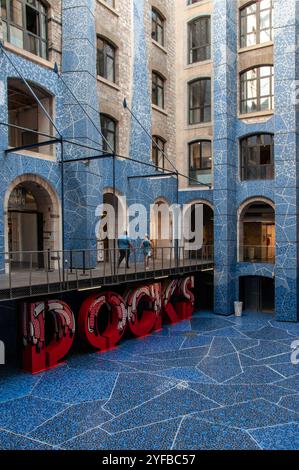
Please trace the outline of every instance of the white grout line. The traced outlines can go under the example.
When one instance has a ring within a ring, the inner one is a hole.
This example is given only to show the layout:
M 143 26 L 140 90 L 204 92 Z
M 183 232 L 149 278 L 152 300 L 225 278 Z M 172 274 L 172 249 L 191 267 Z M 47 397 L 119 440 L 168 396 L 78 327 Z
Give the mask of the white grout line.
M 28 441 L 35 442 L 41 444 L 46 445 L 50 447 L 54 447 L 53 445 L 48 443 L 31 437 L 26 435 L 17 433 L 10 430 L 4 429 L 5 428 L 0 428 L 0 432 L 2 432 L 13 435 L 19 438 L 21 438 L 25 440 L 30 440 Z
M 120 376 L 120 373 L 118 373 L 116 377 L 115 381 L 110 394 L 109 397 L 106 402 L 102 405 L 102 409 L 106 411 L 104 407 L 108 404 L 111 399 L 113 395 L 115 388 Z M 114 416 L 111 412 L 110 414 L 113 416 Z
M 149 427 L 159 424 L 165 423 L 173 421 L 180 419 L 184 417 L 184 415 L 180 415 L 172 418 L 167 418 L 145 424 L 140 425 L 132 428 L 126 428 L 109 434 L 112 436 L 116 436 L 125 432 L 129 432 L 134 431 L 139 429 L 143 429 Z M 104 431 L 106 430 L 102 429 L 100 429 Z
M 271 367 L 271 365 L 268 365 L 267 366 L 268 368 L 278 374 L 284 379 L 288 378 L 282 374 Z M 272 364 L 273 367 L 275 365 L 273 364 Z
M 299 426 L 299 423 L 296 421 L 292 421 L 292 420 L 287 422 L 281 423 L 279 423 L 267 426 L 263 426 L 255 428 L 249 428 L 248 431 L 251 432 L 249 431 L 261 430 L 271 428 L 281 427 L 290 424 L 295 424 Z
M 170 447 L 170 450 L 173 450 L 175 445 L 176 440 L 180 431 L 182 425 L 185 418 L 185 415 L 181 420 L 179 424 L 176 432 L 172 443 Z
M 59 400 L 51 398 L 41 397 L 37 395 L 31 393 L 25 396 L 27 397 L 31 397 L 37 399 L 43 400 L 45 401 L 49 401 L 55 403 L 57 403 L 68 406 L 76 405 L 77 403 L 66 402 Z
M 63 410 L 52 416 L 46 420 L 41 423 L 37 426 L 25 434 L 27 436 L 33 433 L 39 428 L 43 426 L 47 423 L 63 414 L 65 411 L 71 408 L 75 405 L 70 405 Z
M 256 443 L 260 450 L 264 450 L 263 449 L 257 440 L 252 436 L 248 430 L 244 430 L 252 440 Z

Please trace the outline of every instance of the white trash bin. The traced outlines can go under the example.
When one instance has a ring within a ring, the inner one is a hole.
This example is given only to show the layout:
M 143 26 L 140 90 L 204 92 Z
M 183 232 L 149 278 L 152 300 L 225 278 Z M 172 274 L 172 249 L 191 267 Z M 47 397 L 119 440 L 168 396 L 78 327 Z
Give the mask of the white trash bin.
M 237 301 L 234 302 L 234 307 L 235 315 L 236 317 L 240 317 L 242 316 L 243 306 L 243 302 Z

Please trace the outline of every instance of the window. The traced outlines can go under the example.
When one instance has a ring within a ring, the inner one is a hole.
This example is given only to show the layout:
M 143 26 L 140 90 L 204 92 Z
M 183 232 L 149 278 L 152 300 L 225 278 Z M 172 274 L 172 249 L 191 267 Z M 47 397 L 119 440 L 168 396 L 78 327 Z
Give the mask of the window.
M 97 73 L 102 77 L 112 82 L 115 82 L 115 61 L 116 49 L 113 44 L 112 44 L 105 39 L 98 36 L 97 41 Z
M 239 259 L 241 262 L 264 263 L 275 263 L 275 242 L 276 238 L 275 227 L 275 211 L 270 202 L 255 200 L 248 203 L 241 212 L 239 222 Z
M 240 43 L 241 47 L 246 47 L 271 41 L 273 36 L 273 0 L 260 0 L 245 7 L 240 10 Z
M 165 144 L 166 144 L 165 140 L 158 136 L 153 136 L 154 143 L 153 141 L 152 146 L 152 160 L 153 162 L 156 166 L 164 169 L 164 160 Z
M 274 83 L 273 66 L 261 66 L 249 70 L 241 74 L 241 95 L 240 99 L 241 105 L 241 113 L 244 114 L 248 113 L 273 110 L 274 106 Z
M 103 140 L 102 148 L 103 146 L 103 151 L 107 153 L 111 153 L 111 148 L 115 154 L 116 150 L 116 132 L 117 124 L 116 120 L 115 120 L 109 116 L 104 114 L 100 114 L 101 122 L 101 130 L 105 140 Z
M 211 184 L 212 160 L 212 153 L 211 142 L 207 140 L 199 140 L 193 142 L 189 144 L 189 169 L 190 185 L 196 184 L 195 180 L 201 183 Z
M 160 13 L 155 9 L 153 7 L 152 12 L 152 39 L 153 39 L 161 45 L 164 46 L 164 23 L 165 23 L 164 19 Z
M 272 179 L 274 178 L 274 160 L 273 156 L 274 152 L 274 148 L 273 135 L 269 134 L 262 134 L 258 135 L 253 135 L 242 139 L 240 144 L 241 156 L 241 180 Z
M 211 79 L 199 79 L 189 83 L 189 124 L 196 124 L 211 121 Z
M 156 72 L 152 72 L 152 103 L 157 106 L 158 106 L 163 109 L 164 109 L 164 87 L 165 81 L 163 77 Z
M 189 31 L 188 30 L 189 38 L 189 60 L 188 58 L 190 64 L 210 59 L 211 57 L 211 49 L 210 40 L 211 38 L 210 17 L 206 16 L 207 17 L 201 17 L 194 20 L 188 25 Z
M 48 155 L 53 153 L 53 146 L 35 146 L 35 144 L 44 142 L 49 139 L 41 135 L 35 134 L 39 131 L 53 136 L 53 126 L 29 91 L 24 83 L 20 79 L 10 78 L 8 81 L 8 120 L 9 124 L 19 127 L 9 127 L 9 147 L 30 146 L 34 146 L 27 149 L 33 152 L 43 153 Z M 50 116 L 53 116 L 53 100 L 52 96 L 40 87 L 30 84 L 39 99 Z
M 13 45 L 43 58 L 47 59 L 48 55 L 47 34 L 47 9 L 40 0 L 0 0 L 4 39 Z

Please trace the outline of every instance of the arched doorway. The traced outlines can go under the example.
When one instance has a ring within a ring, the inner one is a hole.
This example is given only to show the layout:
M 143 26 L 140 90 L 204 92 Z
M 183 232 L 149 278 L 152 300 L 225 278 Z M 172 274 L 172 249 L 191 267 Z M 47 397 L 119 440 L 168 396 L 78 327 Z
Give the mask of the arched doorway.
M 244 310 L 250 311 L 265 312 L 273 313 L 275 309 L 275 283 L 274 278 L 271 278 L 259 276 L 243 276 L 239 278 L 239 295 L 240 301 L 242 301 L 244 305 Z
M 154 247 L 154 255 L 156 259 L 169 259 L 175 257 L 175 252 L 173 238 L 173 216 L 169 204 L 166 200 L 161 198 L 155 201 L 151 208 L 150 233 L 150 237 L 153 243 Z
M 202 232 L 199 238 L 202 242 L 202 248 L 196 249 L 197 248 L 191 250 L 187 249 L 189 259 L 197 259 L 201 256 L 212 259 L 213 255 L 214 239 L 214 213 L 213 209 L 211 205 L 204 201 L 195 201 L 190 204 L 187 208 L 184 215 L 185 219 L 187 219 L 186 223 L 190 224 L 191 233 L 195 234 L 195 231 Z M 196 220 L 196 205 L 202 205 L 202 219 Z M 195 240 L 195 235 L 191 239 L 187 241 L 187 247 L 189 244 L 189 242 Z
M 241 209 L 239 219 L 239 260 L 246 262 L 269 263 L 275 263 L 275 212 L 273 203 L 271 201 L 264 199 L 248 201 Z
M 48 182 L 42 178 L 36 175 L 22 175 L 13 182 L 7 192 L 5 200 L 6 232 L 6 250 L 10 255 L 11 267 L 15 269 L 26 269 L 31 267 L 40 268 L 47 266 L 50 268 L 55 268 L 55 259 L 58 259 L 57 253 L 52 253 L 61 248 L 60 239 L 60 207 L 57 195 Z
M 113 192 L 113 190 L 107 189 L 103 195 L 103 215 L 102 213 L 103 224 L 101 224 L 101 233 L 98 234 L 98 240 L 97 244 L 98 250 L 98 262 L 110 262 L 113 258 L 113 251 L 115 247 L 117 250 L 117 240 L 120 234 L 122 234 L 126 228 L 126 217 L 127 211 L 125 203 L 121 195 L 118 193 Z

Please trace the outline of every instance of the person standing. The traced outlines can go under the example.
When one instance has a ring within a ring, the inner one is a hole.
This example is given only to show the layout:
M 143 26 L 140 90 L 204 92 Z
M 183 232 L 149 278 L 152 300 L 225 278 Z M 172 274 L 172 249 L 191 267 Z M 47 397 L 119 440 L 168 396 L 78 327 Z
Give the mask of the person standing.
M 152 243 L 149 238 L 147 234 L 146 234 L 141 244 L 141 249 L 143 249 L 144 258 L 145 264 L 145 268 L 148 269 L 149 267 L 149 259 L 151 258 L 152 254 Z
M 123 235 L 121 235 L 118 239 L 118 245 L 119 253 L 118 268 L 119 268 L 121 263 L 125 258 L 127 270 L 128 269 L 130 268 L 129 264 L 130 252 L 133 247 L 127 231 L 125 231 Z

